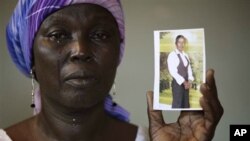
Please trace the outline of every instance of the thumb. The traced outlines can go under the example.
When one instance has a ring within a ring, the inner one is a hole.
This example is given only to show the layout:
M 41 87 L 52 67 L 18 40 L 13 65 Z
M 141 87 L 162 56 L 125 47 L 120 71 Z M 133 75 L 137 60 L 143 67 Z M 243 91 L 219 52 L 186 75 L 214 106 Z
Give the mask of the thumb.
M 163 127 L 165 123 L 162 115 L 162 111 L 160 110 L 153 110 L 153 93 L 152 91 L 148 91 L 147 94 L 147 103 L 148 107 L 147 107 L 149 122 L 149 127 L 151 134 L 155 133 L 158 130 Z

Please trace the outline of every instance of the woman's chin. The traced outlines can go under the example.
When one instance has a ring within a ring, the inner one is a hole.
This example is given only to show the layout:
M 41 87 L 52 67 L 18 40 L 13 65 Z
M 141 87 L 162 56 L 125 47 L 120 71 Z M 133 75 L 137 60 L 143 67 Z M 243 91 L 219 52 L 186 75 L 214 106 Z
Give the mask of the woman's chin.
M 75 92 L 71 92 L 70 96 L 68 93 L 62 93 L 62 99 L 64 99 L 65 100 L 61 100 L 60 103 L 69 108 L 74 109 L 84 109 L 93 107 L 99 103 L 103 103 L 105 98 L 107 95 L 102 94 L 94 92 L 82 91 L 73 91 Z

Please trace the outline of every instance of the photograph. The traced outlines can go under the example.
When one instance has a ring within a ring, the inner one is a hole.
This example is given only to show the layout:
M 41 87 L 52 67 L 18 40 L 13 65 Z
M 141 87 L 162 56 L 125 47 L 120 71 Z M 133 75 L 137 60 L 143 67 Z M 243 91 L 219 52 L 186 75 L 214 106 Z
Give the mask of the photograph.
M 155 69 L 154 92 L 154 109 L 161 110 L 202 110 L 200 105 L 199 100 L 202 95 L 200 91 L 200 86 L 205 80 L 205 45 L 204 28 L 198 28 L 196 29 L 189 29 L 167 30 L 160 30 L 154 31 L 154 38 L 155 60 Z

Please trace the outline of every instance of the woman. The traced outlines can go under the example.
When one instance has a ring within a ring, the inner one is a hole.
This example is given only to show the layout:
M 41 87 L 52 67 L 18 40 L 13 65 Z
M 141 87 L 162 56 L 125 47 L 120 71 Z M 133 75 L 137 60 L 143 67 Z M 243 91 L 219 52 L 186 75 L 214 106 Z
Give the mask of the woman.
M 20 0 L 15 12 L 7 28 L 8 47 L 11 55 L 20 70 L 26 75 L 36 79 L 40 86 L 41 100 L 42 107 L 38 114 L 26 120 L 0 131 L 0 141 L 85 141 L 147 141 L 147 133 L 141 128 L 128 122 L 128 118 L 126 113 L 122 108 L 115 104 L 110 104 L 111 98 L 108 94 L 113 84 L 117 68 L 123 56 L 124 42 L 124 26 L 122 9 L 119 0 L 52 0 Z M 152 91 L 147 92 L 148 105 L 149 131 L 150 139 L 154 141 L 183 140 L 212 140 L 215 129 L 222 115 L 223 110 L 217 97 L 217 93 L 212 70 L 207 72 L 207 83 L 202 86 L 201 90 L 204 96 L 201 99 L 201 104 L 204 110 L 199 112 L 182 112 L 177 122 L 170 124 L 165 124 L 161 112 L 152 110 Z M 35 103 L 32 107 L 36 107 L 40 105 Z
M 173 79 L 171 84 L 172 90 L 173 99 L 172 104 L 172 108 L 190 108 L 189 97 L 189 91 L 191 84 L 191 83 L 194 79 L 192 72 L 191 62 L 188 55 L 186 54 L 184 50 L 185 44 L 188 40 L 182 35 L 178 35 L 175 40 L 175 50 L 171 51 L 167 58 L 168 70 Z

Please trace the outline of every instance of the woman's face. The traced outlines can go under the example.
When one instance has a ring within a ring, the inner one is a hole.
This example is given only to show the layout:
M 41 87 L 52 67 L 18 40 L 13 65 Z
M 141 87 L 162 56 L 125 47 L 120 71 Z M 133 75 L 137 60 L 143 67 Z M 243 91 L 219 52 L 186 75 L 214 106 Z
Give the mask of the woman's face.
M 179 51 L 183 51 L 184 50 L 185 42 L 185 38 L 179 38 L 177 41 L 176 46 Z
M 37 34 L 34 43 L 33 53 L 34 57 L 34 65 L 36 77 L 40 87 L 43 101 L 49 102 L 69 108 L 88 108 L 100 102 L 102 102 L 107 95 L 113 83 L 119 61 L 120 42 L 121 42 L 118 26 L 115 19 L 110 12 L 100 6 L 91 4 L 79 4 L 69 6 L 54 13 L 49 16 L 43 21 Z

